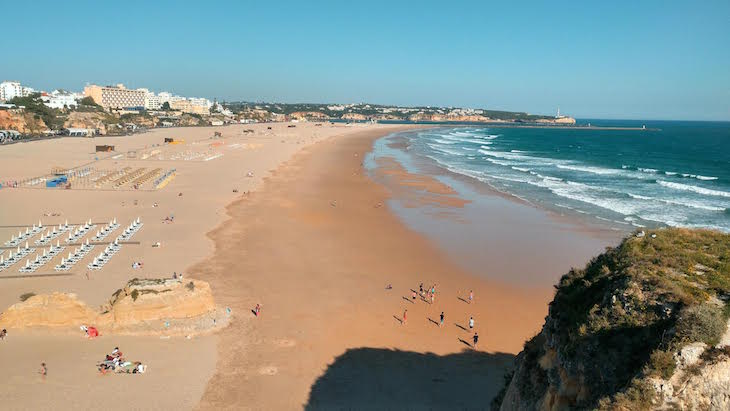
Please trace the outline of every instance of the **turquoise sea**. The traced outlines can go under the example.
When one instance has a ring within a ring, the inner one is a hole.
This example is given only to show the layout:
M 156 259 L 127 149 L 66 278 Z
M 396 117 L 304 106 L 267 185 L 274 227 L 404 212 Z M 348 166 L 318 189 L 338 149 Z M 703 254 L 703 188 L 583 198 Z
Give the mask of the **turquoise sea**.
M 393 134 L 376 142 L 373 156 L 393 156 L 412 172 L 441 171 L 443 176 L 458 176 L 519 198 L 537 206 L 564 214 L 572 214 L 623 230 L 661 226 L 704 227 L 730 232 L 730 122 L 627 121 L 580 120 L 598 126 L 647 127 L 647 130 L 520 128 L 481 126 L 445 126 Z

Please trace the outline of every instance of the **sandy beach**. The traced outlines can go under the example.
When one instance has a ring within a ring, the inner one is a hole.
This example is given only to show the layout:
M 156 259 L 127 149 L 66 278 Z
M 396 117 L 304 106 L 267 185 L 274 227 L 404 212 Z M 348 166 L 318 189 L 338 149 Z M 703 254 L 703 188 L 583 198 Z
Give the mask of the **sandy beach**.
M 68 221 L 71 225 L 90 220 L 101 225 L 115 218 L 123 225 L 139 217 L 145 225 L 134 238 L 139 244 L 126 245 L 101 271 L 86 270 L 90 255 L 67 272 L 58 273 L 52 268 L 61 261 L 60 255 L 32 274 L 18 272 L 26 259 L 0 273 L 0 312 L 17 302 L 23 293 L 71 292 L 93 308 L 104 303 L 131 278 L 171 277 L 174 272 L 187 274 L 188 267 L 209 257 L 215 246 L 205 234 L 225 219 L 225 206 L 260 185 L 266 175 L 303 148 L 329 137 L 357 132 L 359 127 L 340 125 L 316 126 L 312 123 L 289 128 L 287 123 L 220 127 L 160 129 L 127 137 L 63 138 L 0 147 L 0 179 L 4 183 L 48 174 L 53 167 L 71 168 L 87 165 L 104 171 L 126 167 L 177 169 L 176 178 L 162 189 L 103 188 L 73 187 L 69 190 L 32 187 L 0 189 L 0 253 L 6 260 L 15 247 L 5 247 L 5 241 L 40 220 L 47 228 Z M 5 393 L 3 409 L 88 408 L 102 406 L 111 409 L 176 408 L 191 409 L 197 404 L 216 367 L 218 335 L 188 339 L 161 335 L 135 337 L 106 335 L 94 340 L 85 340 L 77 326 L 69 330 L 46 332 L 8 329 L 9 337 L 0 343 L 1 384 Z M 94 364 L 117 345 L 131 358 L 149 363 L 150 371 L 141 378 L 122 376 L 99 376 Z M 155 149 L 163 151 L 164 159 L 141 159 L 143 153 Z M 113 153 L 94 153 L 94 146 L 103 144 L 115 145 Z M 49 376 L 39 381 L 37 371 L 42 361 L 48 364 Z M 173 138 L 186 144 L 161 146 L 165 137 Z M 222 133 L 222 138 L 210 140 L 216 130 Z M 132 262 L 143 262 L 142 268 L 132 269 Z M 137 158 L 127 158 L 128 151 L 134 151 Z M 38 239 L 37 235 L 29 239 L 30 247 Z M 209 162 L 201 159 L 223 154 Z M 197 159 L 182 160 L 183 154 L 190 158 L 200 155 Z M 163 223 L 171 215 L 175 222 Z
M 526 340 L 539 329 L 552 294 L 551 288 L 516 287 L 479 278 L 454 265 L 432 242 L 405 227 L 384 205 L 392 193 L 366 176 L 361 162 L 380 132 L 366 132 L 327 141 L 297 154 L 255 193 L 227 207 L 231 219 L 210 234 L 217 247 L 212 257 L 191 270 L 194 275 L 211 283 L 217 296 L 240 312 L 250 312 L 258 303 L 264 307 L 260 316 L 237 317 L 220 336 L 217 372 L 207 387 L 199 408 L 298 409 L 340 409 L 377 407 L 416 408 L 486 407 L 501 385 L 503 372 Z M 402 176 L 404 190 L 415 187 L 421 192 L 414 201 L 459 207 L 463 203 L 453 198 L 453 191 L 424 177 Z M 434 305 L 411 295 L 421 282 L 438 287 Z M 475 330 L 480 334 L 479 351 L 472 351 L 468 317 L 476 318 Z M 470 289 L 475 293 L 474 304 L 467 303 Z M 443 327 L 438 326 L 440 312 L 446 313 Z M 384 173 L 397 174 L 398 170 L 384 168 Z M 502 255 L 505 260 L 520 258 L 516 255 Z M 407 309 L 407 324 L 402 322 Z
M 553 288 L 494 280 L 456 264 L 439 245 L 405 225 L 388 206 L 389 198 L 406 197 L 414 208 L 427 203 L 449 210 L 469 203 L 449 187 L 427 176 L 409 175 L 391 163 L 381 163 L 379 172 L 396 180 L 398 184 L 380 185 L 368 177 L 362 162 L 376 139 L 403 126 L 368 125 L 355 126 L 300 124 L 293 129 L 284 124 L 158 130 L 130 137 L 52 140 L 0 147 L 1 180 L 24 179 L 48 173 L 49 168 L 86 166 L 104 169 L 135 167 L 176 168 L 176 178 L 161 190 L 75 188 L 70 189 L 10 188 L 0 189 L 0 235 L 3 242 L 23 227 L 42 219 L 45 225 L 91 220 L 103 223 L 114 217 L 125 222 L 139 217 L 146 224 L 135 238 L 140 244 L 126 246 L 102 271 L 93 271 L 87 280 L 84 264 L 62 276 L 47 277 L 56 261 L 29 277 L 17 278 L 19 265 L 0 273 L 0 310 L 5 310 L 25 293 L 73 292 L 92 307 L 102 304 L 131 278 L 168 277 L 174 272 L 210 283 L 217 303 L 233 310 L 230 325 L 215 334 L 188 339 L 164 334 L 135 337 L 108 335 L 88 341 L 75 329 L 61 332 L 9 330 L 9 338 L 0 343 L 0 361 L 6 371 L 0 377 L 10 409 L 89 408 L 103 403 L 105 408 L 261 409 L 402 408 L 484 408 L 501 386 L 504 374 L 524 341 L 540 329 Z M 99 376 L 93 363 L 117 345 L 133 358 L 147 362 L 151 370 L 143 376 Z M 593 236 L 576 227 L 571 238 L 561 234 L 566 226 L 541 223 L 538 227 L 545 240 L 558 233 L 566 244 Z M 558 254 L 539 258 L 564 271 L 587 255 Z M 411 297 L 421 284 L 436 287 L 435 301 Z M 472 316 L 480 337 L 477 351 L 471 346 L 473 334 L 467 323 Z M 517 221 L 525 210 L 504 206 L 503 214 Z M 93 153 L 95 144 L 114 144 L 115 153 Z M 502 267 L 522 257 L 505 253 L 494 267 Z M 36 372 L 41 360 L 49 363 L 49 374 L 44 380 Z M 184 140 L 186 144 L 156 147 L 167 137 Z M 263 306 L 259 317 L 252 312 L 257 303 Z M 211 140 L 214 131 L 222 131 L 221 139 Z M 495 239 L 505 225 L 495 225 Z M 144 262 L 143 268 L 132 268 L 132 262 Z M 445 314 L 444 326 L 439 326 L 439 313 Z M 116 154 L 135 151 L 135 158 Z M 468 303 L 470 289 L 476 298 Z

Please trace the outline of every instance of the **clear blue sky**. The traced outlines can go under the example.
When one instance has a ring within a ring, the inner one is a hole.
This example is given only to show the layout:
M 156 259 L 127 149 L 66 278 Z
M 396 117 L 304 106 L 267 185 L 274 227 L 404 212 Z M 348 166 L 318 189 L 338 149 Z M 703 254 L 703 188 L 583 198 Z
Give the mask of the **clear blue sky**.
M 3 1 L 0 13 L 2 23 L 0 79 L 15 79 L 39 89 L 65 88 L 80 91 L 85 83 L 118 83 L 187 95 L 232 100 L 298 102 L 369 102 L 386 104 L 460 106 L 551 113 L 559 106 L 562 112 L 579 117 L 613 118 L 730 120 L 730 1 L 546 1 L 542 2 L 434 1 L 253 1 L 148 1 L 23 1 Z

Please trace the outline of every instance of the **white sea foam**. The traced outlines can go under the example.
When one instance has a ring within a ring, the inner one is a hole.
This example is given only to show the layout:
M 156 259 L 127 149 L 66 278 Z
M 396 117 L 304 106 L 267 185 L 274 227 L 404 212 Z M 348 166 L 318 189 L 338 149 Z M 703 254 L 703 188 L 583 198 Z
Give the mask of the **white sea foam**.
M 717 180 L 718 178 L 719 177 L 710 176 L 706 176 L 694 174 L 686 173 L 681 173 L 681 176 L 687 178 L 695 178 L 695 179 L 707 181 L 712 180 Z
M 676 205 L 692 208 L 710 211 L 725 211 L 725 207 L 719 207 L 696 202 L 687 200 L 681 201 L 665 199 L 659 199 L 657 200 L 667 204 Z
M 449 135 L 463 137 L 468 137 L 473 135 L 472 133 L 460 131 L 453 131 L 449 133 Z
M 649 168 L 643 168 L 639 167 L 636 169 L 642 172 L 651 174 L 655 174 L 660 170 Z
M 558 168 L 576 171 L 586 172 L 601 175 L 609 175 L 618 174 L 619 170 L 603 168 L 599 167 L 583 166 L 556 164 Z
M 428 143 L 426 144 L 432 149 L 439 152 L 450 155 L 459 156 L 463 156 L 467 154 L 453 150 L 452 150 L 448 148 Z
M 730 198 L 730 192 L 728 192 L 717 190 L 709 189 L 702 187 L 666 181 L 662 180 L 657 181 L 660 185 L 677 190 L 688 191 L 694 192 L 700 194 L 711 196 L 715 196 L 724 197 Z
M 686 199 L 681 201 L 678 200 L 659 198 L 644 196 L 630 193 L 626 193 L 632 198 L 642 200 L 659 202 L 660 203 L 685 207 L 710 211 L 725 211 L 725 207 L 720 207 L 694 201 Z
M 439 143 L 444 144 L 450 145 L 457 144 L 457 142 L 453 141 L 449 141 L 441 139 L 436 138 L 432 140 L 435 141 Z
M 517 171 L 525 172 L 529 172 L 531 170 L 527 168 L 525 168 L 512 166 L 511 168 Z
M 485 158 L 485 160 L 491 163 L 503 166 L 511 166 L 516 164 L 517 163 L 502 161 L 491 158 Z
M 640 195 L 630 193 L 626 193 L 632 198 L 642 200 L 654 200 L 654 198 Z

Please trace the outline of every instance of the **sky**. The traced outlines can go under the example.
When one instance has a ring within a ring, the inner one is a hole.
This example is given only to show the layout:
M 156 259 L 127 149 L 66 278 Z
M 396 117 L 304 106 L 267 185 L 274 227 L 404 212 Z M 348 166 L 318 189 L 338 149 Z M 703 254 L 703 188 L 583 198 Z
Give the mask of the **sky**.
M 60 88 L 80 91 L 86 83 L 126 85 L 227 101 L 252 101 L 453 106 L 522 111 L 538 114 L 562 113 L 581 118 L 730 120 L 730 1 L 513 1 L 295 1 L 8 1 L 0 6 L 0 80 L 16 80 L 40 90 Z

